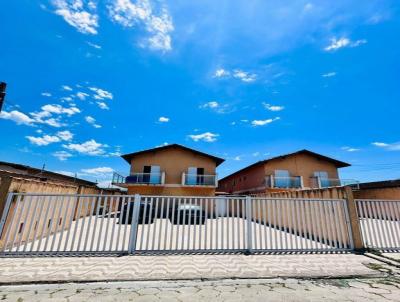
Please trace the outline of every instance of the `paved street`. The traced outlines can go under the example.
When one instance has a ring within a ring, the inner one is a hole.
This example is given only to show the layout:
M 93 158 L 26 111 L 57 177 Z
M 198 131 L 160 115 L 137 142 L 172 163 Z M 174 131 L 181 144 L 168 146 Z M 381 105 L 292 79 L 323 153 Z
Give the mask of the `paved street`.
M 271 278 L 284 277 L 288 278 L 327 277 L 350 277 L 354 276 L 373 277 L 381 274 L 372 267 L 381 265 L 379 261 L 361 255 L 349 254 L 301 254 L 253 255 L 249 256 L 243 255 L 223 254 L 219 255 L 176 255 L 105 257 L 53 257 L 31 258 L 0 258 L 1 273 L 0 278 L 1 283 L 55 282 L 116 281 L 165 280 L 233 278 Z
M 7 286 L 0 287 L 0 300 L 5 301 L 66 301 L 70 302 L 77 301 L 133 301 L 137 302 L 152 301 L 244 301 L 313 301 L 317 302 L 324 301 L 360 301 L 364 302 L 371 301 L 399 301 L 400 293 L 400 279 L 395 277 L 387 277 L 380 279 L 328 279 L 310 280 L 280 279 L 262 279 L 203 281 L 148 281 L 128 282 L 64 284 L 54 284 Z

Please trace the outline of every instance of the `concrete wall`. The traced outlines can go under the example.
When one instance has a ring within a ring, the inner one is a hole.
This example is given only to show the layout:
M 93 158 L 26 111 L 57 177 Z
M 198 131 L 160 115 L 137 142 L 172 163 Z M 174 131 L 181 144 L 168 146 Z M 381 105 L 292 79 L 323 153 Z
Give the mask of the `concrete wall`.
M 182 186 L 172 187 L 164 186 L 142 185 L 128 185 L 128 194 L 154 195 L 165 196 L 215 196 L 215 188 L 209 187 L 188 187 Z
M 389 188 L 381 188 L 361 189 L 353 192 L 355 198 L 358 199 L 365 199 L 396 200 L 400 200 L 400 187 L 393 187 Z

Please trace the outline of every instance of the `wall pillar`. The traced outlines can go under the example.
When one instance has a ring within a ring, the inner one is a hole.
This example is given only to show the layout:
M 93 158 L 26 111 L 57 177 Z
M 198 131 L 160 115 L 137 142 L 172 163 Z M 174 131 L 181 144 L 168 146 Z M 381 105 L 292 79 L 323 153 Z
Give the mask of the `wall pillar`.
M 7 176 L 5 177 L 1 177 L 0 192 L 0 217 L 2 216 L 6 203 L 7 197 L 12 181 L 12 177 Z
M 355 251 L 360 251 L 364 250 L 361 231 L 356 205 L 351 187 L 345 187 L 346 199 L 349 216 L 351 232 L 353 238 L 354 248 Z

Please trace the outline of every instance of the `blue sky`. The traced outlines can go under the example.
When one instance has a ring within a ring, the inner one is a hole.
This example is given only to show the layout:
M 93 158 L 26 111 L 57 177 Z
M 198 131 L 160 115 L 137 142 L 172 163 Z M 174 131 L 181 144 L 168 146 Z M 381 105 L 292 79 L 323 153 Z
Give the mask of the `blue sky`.
M 106 182 L 112 170 L 128 173 L 129 167 L 118 155 L 169 143 L 178 143 L 226 158 L 217 171 L 221 177 L 255 161 L 305 148 L 352 163 L 353 167 L 343 169 L 340 176 L 363 181 L 400 178 L 400 60 L 400 33 L 399 2 L 394 0 L 346 1 L 268 1 L 264 0 L 242 1 L 193 1 L 117 0 L 99 1 L 63 0 L 47 1 L 21 0 L 4 2 L 0 11 L 0 80 L 8 83 L 6 102 L 0 117 L 1 140 L 0 159 L 40 167 L 45 163 L 47 169 L 74 173 L 83 178 Z

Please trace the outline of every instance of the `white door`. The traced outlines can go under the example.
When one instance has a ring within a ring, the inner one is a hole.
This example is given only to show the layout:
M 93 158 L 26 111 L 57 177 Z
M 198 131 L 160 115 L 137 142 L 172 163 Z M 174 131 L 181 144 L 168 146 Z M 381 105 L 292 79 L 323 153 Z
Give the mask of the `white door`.
M 161 175 L 160 166 L 151 166 L 150 183 L 153 184 L 159 184 L 161 181 Z
M 186 180 L 186 184 L 189 185 L 196 185 L 197 175 L 197 167 L 189 167 L 188 170 L 188 172 Z

